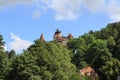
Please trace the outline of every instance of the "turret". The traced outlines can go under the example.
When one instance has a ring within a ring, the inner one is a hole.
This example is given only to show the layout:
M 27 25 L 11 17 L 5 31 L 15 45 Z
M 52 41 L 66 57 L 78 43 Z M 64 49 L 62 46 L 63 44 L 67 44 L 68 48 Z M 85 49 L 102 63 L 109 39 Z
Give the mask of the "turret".
M 58 40 L 62 38 L 61 34 L 61 30 L 60 32 L 58 28 L 54 34 L 54 40 Z
M 41 41 L 45 41 L 44 38 L 43 34 L 41 34 L 40 39 Z
M 72 39 L 73 37 L 73 36 L 70 32 L 67 37 L 69 38 L 67 39 Z

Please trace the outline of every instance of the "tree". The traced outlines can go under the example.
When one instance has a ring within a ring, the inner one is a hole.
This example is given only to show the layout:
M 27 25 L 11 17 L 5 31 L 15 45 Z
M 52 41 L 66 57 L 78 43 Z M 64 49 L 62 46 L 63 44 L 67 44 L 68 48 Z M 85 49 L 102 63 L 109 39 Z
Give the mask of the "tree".
M 8 52 L 8 58 L 10 59 L 16 56 L 16 54 L 14 50 L 10 50 L 12 51 Z
M 36 58 L 34 57 L 30 54 L 29 53 L 28 51 L 24 51 L 24 53 L 23 53 L 19 56 L 15 57 L 12 61 L 12 68 L 9 73 L 9 75 L 7 75 L 7 80 L 41 80 L 40 74 L 40 70 L 39 66 L 35 65 L 38 64 L 36 62 Z
M 40 67 L 41 71 L 41 76 L 42 80 L 70 80 L 73 76 L 74 74 L 74 77 L 76 73 L 76 69 L 75 67 L 71 62 L 70 55 L 70 51 L 62 45 L 58 43 L 50 42 L 41 42 L 40 40 L 36 40 L 34 45 L 30 46 L 28 49 L 28 50 L 30 53 L 31 54 L 34 56 L 36 56 L 37 61 L 37 65 Z
M 106 41 L 107 41 L 107 46 L 110 51 L 110 52 L 114 53 L 114 48 L 115 50 L 116 43 L 113 37 L 110 36 Z M 114 54 L 113 53 L 113 55 L 114 55 Z
M 68 43 L 68 49 L 71 49 L 73 53 L 71 59 L 72 57 L 72 62 L 75 66 L 76 64 L 77 69 L 81 69 L 86 67 L 88 64 L 86 59 L 89 51 L 88 51 L 91 44 L 94 40 L 95 38 L 93 34 L 87 34 L 87 33 L 83 35 L 76 39 L 70 40 Z
M 0 78 L 1 80 L 5 80 L 5 78 L 7 75 L 9 71 L 9 63 L 7 57 L 6 59 L 6 54 L 4 52 L 0 51 Z
M 10 68 L 9 69 L 10 63 L 5 52 L 4 48 L 4 44 L 3 39 L 1 34 L 0 36 L 0 80 L 5 80 L 5 77 L 8 75 Z
M 78 80 L 79 77 L 78 76 L 76 72 L 76 68 L 71 62 L 70 55 L 70 51 L 62 45 L 58 43 L 50 42 L 44 42 L 36 39 L 35 44 L 34 44 L 29 47 L 28 50 L 25 50 L 24 53 L 21 54 L 13 59 L 12 66 L 13 69 L 12 69 L 7 77 L 8 80 Z
M 88 60 L 90 61 L 91 65 L 95 70 L 98 74 L 100 79 L 100 80 L 104 80 L 102 79 L 107 80 L 114 80 L 116 76 L 120 74 L 119 65 L 120 67 L 120 61 L 112 57 L 112 53 L 108 51 L 110 50 L 107 48 L 107 45 L 105 41 L 101 40 L 95 40 L 91 46 L 90 47 L 90 51 L 89 55 L 91 56 Z
M 5 41 L 4 43 L 3 38 L 1 34 L 0 36 L 0 51 L 4 51 L 4 45 Z
M 118 39 L 118 42 L 117 40 L 116 45 L 114 50 L 114 54 L 113 54 L 115 58 L 118 58 L 116 59 L 120 60 L 120 39 Z

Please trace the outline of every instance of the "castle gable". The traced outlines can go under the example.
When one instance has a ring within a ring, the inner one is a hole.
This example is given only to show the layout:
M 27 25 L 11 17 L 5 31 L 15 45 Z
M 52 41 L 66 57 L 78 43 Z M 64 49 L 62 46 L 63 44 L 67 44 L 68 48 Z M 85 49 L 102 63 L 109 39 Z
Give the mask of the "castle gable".
M 66 36 L 62 36 L 61 31 L 58 29 L 57 29 L 54 34 L 54 40 L 62 43 L 65 44 L 69 41 L 68 40 L 73 38 L 73 36 L 70 32 L 66 38 Z
M 63 45 L 67 45 L 66 44 L 68 41 L 69 40 L 73 38 L 73 36 L 70 32 L 67 36 L 62 36 L 61 31 L 58 29 L 57 29 L 54 34 L 53 37 L 53 41 L 56 41 L 62 43 Z M 41 41 L 45 41 L 44 38 L 43 34 L 41 34 L 40 39 Z

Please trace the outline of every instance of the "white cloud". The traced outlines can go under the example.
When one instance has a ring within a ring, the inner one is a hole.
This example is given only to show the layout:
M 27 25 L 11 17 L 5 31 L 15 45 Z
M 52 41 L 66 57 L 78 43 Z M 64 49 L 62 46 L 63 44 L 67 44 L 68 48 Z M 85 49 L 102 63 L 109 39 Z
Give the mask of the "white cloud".
M 105 6 L 106 10 L 105 8 L 107 14 L 108 14 L 113 21 L 120 21 L 120 1 L 118 0 L 110 0 L 106 7 Z
M 96 12 L 104 8 L 105 2 L 105 0 L 82 0 L 83 5 L 90 11 L 92 12 Z
M 54 16 L 55 20 L 70 20 L 78 18 L 81 14 L 83 12 L 84 12 L 83 8 L 89 11 L 90 12 L 97 14 L 97 12 L 103 13 L 104 15 L 104 13 L 109 16 L 112 20 L 116 20 L 116 21 L 120 20 L 120 0 L 0 0 L 0 8 L 4 8 L 10 6 L 22 5 L 27 6 L 25 5 L 30 5 L 32 4 L 34 6 L 35 10 L 33 10 L 33 18 L 40 18 L 40 17 L 45 10 L 46 12 L 50 10 L 52 10 L 54 12 Z
M 21 50 L 25 49 L 31 45 L 31 42 L 26 40 L 24 40 L 12 33 L 10 33 L 11 37 L 13 40 L 9 45 L 10 49 L 14 49 L 16 52 L 20 52 Z
M 75 19 L 79 16 L 80 10 L 80 6 L 81 0 L 50 0 L 52 1 L 48 3 L 50 4 L 47 3 L 49 8 L 53 10 L 55 13 L 55 19 L 58 20 L 66 20 Z
M 42 3 L 46 4 L 44 5 L 48 7 L 55 12 L 55 19 L 58 20 L 68 20 L 75 19 L 79 17 L 82 11 L 85 11 L 81 9 L 81 7 L 85 7 L 83 8 L 86 9 L 93 13 L 99 12 L 102 13 L 106 13 L 106 15 L 107 15 L 113 20 L 119 21 L 120 19 L 120 0 L 42 0 Z
M 42 0 L 42 3 L 46 5 L 44 6 L 48 5 L 46 6 L 50 8 L 49 9 L 53 10 L 55 13 L 55 19 L 58 20 L 70 20 L 78 18 L 81 14 L 82 11 L 84 11 L 80 8 L 85 7 L 85 9 L 86 9 L 92 12 L 96 12 L 100 10 L 104 7 L 105 3 L 105 0 Z
M 35 4 L 39 2 L 39 0 L 0 0 L 0 8 L 2 8 L 10 6 L 22 5 Z

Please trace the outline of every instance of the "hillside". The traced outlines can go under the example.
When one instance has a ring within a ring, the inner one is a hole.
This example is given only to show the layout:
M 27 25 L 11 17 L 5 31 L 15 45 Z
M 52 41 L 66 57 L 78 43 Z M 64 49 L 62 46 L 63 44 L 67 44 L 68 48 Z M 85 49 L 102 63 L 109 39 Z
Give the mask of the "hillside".
M 5 43 L 4 42 L 1 34 L 0 39 L 0 65 L 0 80 L 81 80 L 79 79 L 86 80 L 92 80 L 91 76 L 84 76 L 79 73 L 78 70 L 85 68 L 88 66 L 90 66 L 94 69 L 97 74 L 96 80 L 117 80 L 117 76 L 120 76 L 120 22 L 116 22 L 118 23 L 113 23 L 109 24 L 104 28 L 98 31 L 90 31 L 81 36 L 77 38 L 70 38 L 65 40 L 69 40 L 66 45 L 66 46 L 56 41 L 47 42 L 39 39 L 34 41 L 35 42 L 20 54 L 15 54 L 14 50 L 9 51 L 5 51 L 3 47 Z
M 87 65 L 89 65 L 93 67 L 98 74 L 100 79 L 101 80 L 118 80 L 116 79 L 120 74 L 120 68 L 119 70 L 120 64 L 120 22 L 116 23 L 112 23 L 107 25 L 106 28 L 104 28 L 99 31 L 89 31 L 89 32 L 84 34 L 84 35 L 78 37 L 78 38 L 70 40 L 68 43 L 68 48 L 73 51 L 72 58 L 72 63 L 76 65 L 78 69 L 81 69 Z

